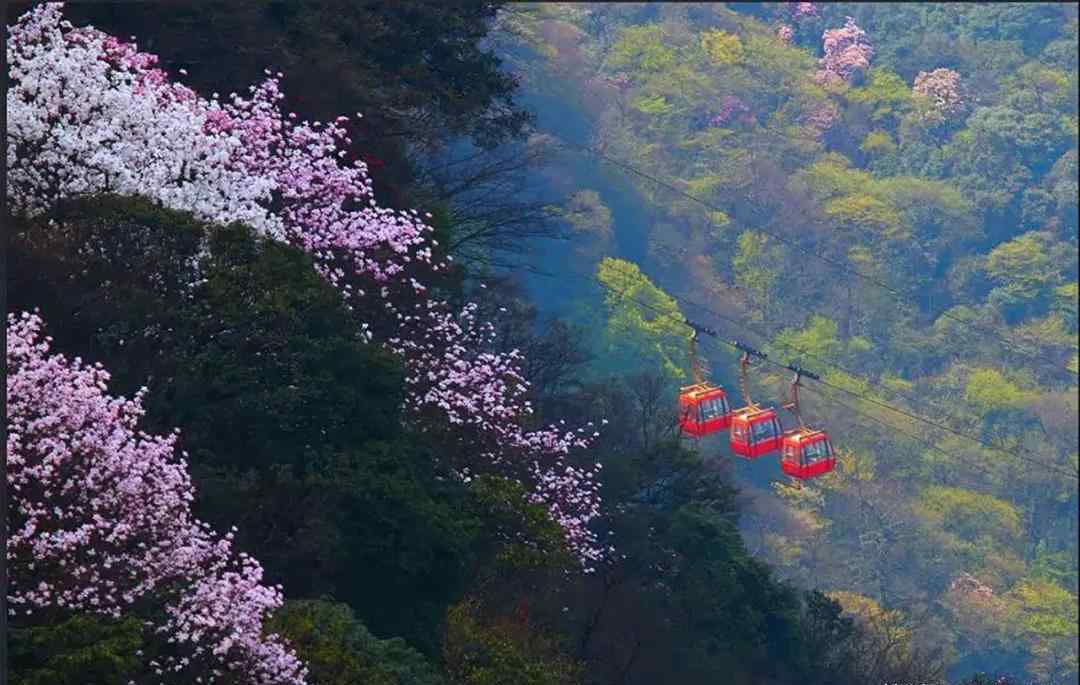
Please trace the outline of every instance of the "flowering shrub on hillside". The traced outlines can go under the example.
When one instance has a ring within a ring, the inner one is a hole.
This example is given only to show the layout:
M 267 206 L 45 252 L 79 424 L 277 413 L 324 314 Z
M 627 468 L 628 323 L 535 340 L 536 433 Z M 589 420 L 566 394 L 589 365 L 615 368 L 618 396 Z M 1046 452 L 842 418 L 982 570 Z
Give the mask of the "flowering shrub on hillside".
M 262 233 L 304 249 L 314 257 L 317 269 L 353 304 L 363 297 L 377 298 L 398 328 L 386 344 L 404 357 L 408 373 L 406 405 L 416 411 L 438 408 L 465 445 L 482 444 L 486 460 L 473 468 L 521 478 L 564 528 L 567 540 L 587 568 L 601 555 L 586 525 L 596 514 L 599 500 L 592 470 L 576 471 L 569 481 L 564 460 L 571 449 L 587 448 L 592 438 L 583 428 L 572 435 L 553 428 L 529 432 L 520 425 L 529 408 L 519 402 L 520 364 L 516 354 L 490 354 L 468 307 L 458 314 L 446 303 L 430 300 L 410 312 L 401 302 L 425 293 L 424 276 L 447 266 L 434 258 L 431 230 L 416 211 L 396 211 L 377 206 L 364 162 L 344 163 L 348 118 L 341 117 L 329 124 L 301 121 L 280 111 L 279 75 L 221 101 L 216 95 L 206 100 L 157 69 L 157 58 L 92 28 L 76 28 L 62 18 L 60 3 L 38 5 L 11 27 L 7 49 L 11 80 L 7 103 L 9 198 L 15 211 L 33 215 L 46 214 L 58 198 L 102 192 L 145 195 L 172 209 L 188 211 L 210 222 L 245 222 Z M 364 337 L 374 340 L 369 322 L 359 322 Z
M 816 77 L 819 82 L 824 83 L 832 81 L 848 82 L 868 69 L 873 50 L 867 39 L 865 31 L 858 27 L 851 17 L 847 17 L 843 28 L 827 30 L 823 35 L 823 45 L 824 55 L 820 61 L 820 69 Z
M 709 126 L 717 127 L 722 126 L 731 121 L 734 116 L 741 120 L 752 119 L 749 106 L 740 98 L 736 96 L 727 95 L 721 98 L 717 112 L 709 121 Z
M 968 104 L 962 89 L 960 75 L 955 71 L 944 68 L 939 68 L 929 72 L 920 72 L 914 80 L 913 91 L 929 99 L 930 107 L 924 116 L 928 123 L 939 124 L 954 118 L 965 110 Z
M 263 570 L 256 560 L 231 550 L 232 533 L 219 538 L 189 510 L 194 494 L 184 460 L 174 453 L 178 434 L 155 436 L 138 431 L 137 424 L 144 412 L 141 393 L 131 400 L 107 395 L 108 372 L 50 352 L 50 339 L 41 337 L 41 319 L 28 313 L 7 318 L 7 362 L 9 523 L 8 549 L 10 614 L 28 616 L 53 609 L 94 612 L 117 617 L 136 606 L 160 608 L 162 619 L 153 629 L 167 637 L 171 652 L 150 664 L 158 673 L 192 682 L 197 676 L 211 683 L 226 675 L 229 681 L 265 684 L 304 684 L 307 670 L 276 635 L 263 636 L 263 620 L 283 603 L 280 588 L 262 585 Z

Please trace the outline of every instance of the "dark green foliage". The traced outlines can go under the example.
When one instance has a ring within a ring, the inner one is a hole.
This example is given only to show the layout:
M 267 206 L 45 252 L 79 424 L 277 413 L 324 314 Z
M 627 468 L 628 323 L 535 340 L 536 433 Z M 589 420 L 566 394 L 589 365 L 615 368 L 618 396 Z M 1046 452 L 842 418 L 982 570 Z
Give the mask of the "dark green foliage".
M 51 624 L 27 628 L 12 627 L 8 634 L 9 664 L 5 664 L 13 685 L 124 685 L 138 672 L 142 659 L 135 653 L 143 647 L 143 627 L 139 618 L 131 617 L 117 620 L 89 615 L 77 615 Z
M 346 605 L 323 600 L 288 601 L 275 615 L 267 628 L 286 637 L 310 670 L 310 682 L 322 685 L 441 685 L 445 682 L 431 662 L 399 638 L 377 639 Z
M 609 519 L 617 555 L 598 575 L 564 583 L 539 580 L 541 591 L 529 591 L 534 619 L 551 621 L 565 632 L 586 667 L 585 683 L 634 682 L 667 682 L 689 685 L 721 682 L 754 682 L 859 683 L 861 675 L 844 671 L 845 650 L 850 649 L 853 627 L 834 602 L 817 593 L 802 598 L 796 590 L 776 580 L 766 565 L 750 556 L 735 523 L 739 506 L 727 468 L 664 437 L 662 423 L 663 409 L 652 408 L 649 379 L 640 377 L 585 389 L 570 405 L 597 407 L 610 420 L 601 443 L 605 504 L 618 514 Z M 582 412 L 569 407 L 567 416 Z
M 499 685 L 512 683 L 523 685 L 577 685 L 580 681 L 581 666 L 565 655 L 556 636 L 547 630 L 530 624 L 527 613 L 519 611 L 512 617 L 483 617 L 479 601 L 466 600 L 451 608 L 448 613 L 446 633 L 444 639 L 443 660 L 448 680 L 456 685 Z
M 465 489 L 435 478 L 435 452 L 398 424 L 402 382 L 397 362 L 377 346 L 363 343 L 338 294 L 315 273 L 306 254 L 255 236 L 239 225 L 210 230 L 183 214 L 162 210 L 141 199 L 98 198 L 65 204 L 58 229 L 29 224 L 16 244 L 9 284 L 13 309 L 40 307 L 60 350 L 103 364 L 114 372 L 113 391 L 129 395 L 144 383 L 149 386 L 147 427 L 161 432 L 182 426 L 182 447 L 189 452 L 198 493 L 197 512 L 220 530 L 238 526 L 238 545 L 264 562 L 271 581 L 284 583 L 295 596 L 331 593 L 352 603 L 380 633 L 406 636 L 431 649 L 445 604 L 461 591 L 472 556 L 469 550 L 481 522 L 467 512 Z

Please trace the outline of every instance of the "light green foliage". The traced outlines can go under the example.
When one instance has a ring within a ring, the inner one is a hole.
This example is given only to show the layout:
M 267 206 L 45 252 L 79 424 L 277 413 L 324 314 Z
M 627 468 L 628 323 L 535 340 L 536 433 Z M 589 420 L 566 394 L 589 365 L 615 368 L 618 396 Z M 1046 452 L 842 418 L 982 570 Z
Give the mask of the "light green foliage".
M 1077 150 L 1075 146 L 1056 161 L 1047 177 L 1045 182 L 1056 203 L 1056 217 L 1065 227 L 1076 229 L 1078 217 L 1078 198 L 1080 198 L 1080 170 L 1077 163 Z
M 867 231 L 885 238 L 894 240 L 905 239 L 908 235 L 900 214 L 894 206 L 873 196 L 860 193 L 837 198 L 827 203 L 824 208 L 826 216 L 842 225 Z
M 651 116 L 663 116 L 671 113 L 674 109 L 663 96 L 642 96 L 634 98 L 632 102 L 633 107 L 644 114 Z
M 638 69 L 648 72 L 660 71 L 672 66 L 675 61 L 675 52 L 664 44 L 662 29 L 659 25 L 632 26 L 623 30 L 618 39 L 607 54 L 607 66 L 612 69 Z
M 1039 233 L 1032 232 L 1023 235 L 999 246 L 991 252 L 986 262 L 987 273 L 998 282 L 1037 281 L 1044 278 L 1047 271 L 1051 269 L 1050 255 L 1046 252 L 1046 238 Z
M 835 197 L 863 192 L 874 183 L 871 173 L 851 168 L 849 160 L 835 152 L 823 156 L 808 167 L 799 171 L 792 180 L 793 188 L 804 191 L 820 202 L 824 202 Z
M 819 315 L 813 315 L 807 324 L 802 330 L 792 329 L 785 329 L 776 336 L 776 343 L 772 346 L 780 352 L 784 358 L 799 354 L 804 354 L 814 357 L 828 360 L 835 359 L 843 353 L 844 345 L 838 338 L 838 327 L 835 321 Z M 812 365 L 808 359 L 807 366 Z
M 1078 324 L 1078 292 L 1078 283 L 1075 281 L 1054 288 L 1054 308 L 1062 314 L 1066 323 L 1074 333 Z
M 914 96 L 908 84 L 896 73 L 882 68 L 872 68 L 868 71 L 865 86 L 848 90 L 847 97 L 851 102 L 865 105 L 871 111 L 871 120 L 886 125 L 893 124 L 914 105 Z
M 743 46 L 738 36 L 721 31 L 707 31 L 701 34 L 700 45 L 714 65 L 730 65 L 739 62 L 743 54 Z
M 956 244 L 977 235 L 973 204 L 956 188 L 945 182 L 906 176 L 875 178 L 865 171 L 851 168 L 846 158 L 831 153 L 795 175 L 792 181 L 793 188 L 807 193 L 821 204 L 826 217 L 843 225 L 870 232 L 874 236 L 890 240 L 903 240 L 913 236 L 930 248 Z M 886 149 L 892 144 L 888 134 L 872 134 Z
M 617 360 L 634 367 L 651 362 L 661 368 L 670 379 L 687 380 L 687 345 L 689 329 L 683 324 L 685 320 L 675 300 L 651 282 L 633 262 L 605 257 L 598 266 L 597 277 L 607 289 L 604 295 L 608 313 L 604 341 L 612 361 Z
M 890 374 L 887 374 L 882 377 L 881 381 L 882 385 L 900 393 L 910 393 L 914 388 L 914 384 L 909 381 L 899 377 L 894 376 Z
M 843 616 L 852 620 L 859 628 L 852 646 L 847 667 L 854 672 L 864 674 L 864 682 L 891 681 L 890 675 L 898 673 L 919 674 L 913 677 L 914 682 L 930 682 L 935 680 L 934 660 L 919 647 L 920 631 L 915 629 L 902 611 L 886 608 L 870 597 L 850 591 L 833 591 L 826 594 L 843 607 Z
M 1023 564 L 1016 553 L 1023 534 L 1019 512 L 1009 503 L 1001 499 L 967 489 L 942 486 L 930 486 L 923 490 L 913 508 L 923 525 L 929 541 L 953 556 L 954 563 L 996 583 L 1005 582 L 1023 573 Z
M 730 219 L 729 215 L 722 211 L 712 211 L 708 213 L 708 218 L 713 225 L 717 227 L 723 227 L 730 224 Z
M 772 311 L 772 305 L 778 293 L 783 265 L 783 253 L 769 236 L 751 231 L 746 231 L 739 235 L 732 263 L 737 284 L 752 296 L 751 307 L 760 318 L 768 318 Z
M 822 88 L 810 80 L 810 76 L 817 67 L 815 59 L 805 50 L 778 41 L 772 31 L 748 33 L 743 39 L 744 46 L 742 63 L 752 77 L 759 85 L 751 87 L 747 94 L 757 102 L 766 103 L 781 98 L 802 102 L 821 99 L 825 96 Z
M 1064 110 L 1069 107 L 1069 74 L 1035 62 L 1028 62 L 1019 68 L 1004 81 L 1002 104 L 1025 111 L 1043 111 Z
M 380 639 L 373 636 L 347 605 L 330 601 L 308 600 L 290 600 L 274 614 L 267 627 L 285 637 L 310 670 L 310 682 L 325 685 L 439 685 L 446 683 L 433 665 L 400 638 Z
M 707 200 L 720 194 L 743 191 L 753 183 L 753 175 L 750 156 L 745 150 L 736 148 L 732 149 L 721 149 L 715 153 L 718 160 L 717 169 L 699 170 L 707 173 L 693 176 L 686 182 L 686 192 L 697 198 Z
M 681 62 L 659 74 L 644 77 L 643 91 L 665 97 L 679 114 L 684 116 L 700 103 L 702 99 L 707 98 L 713 91 L 709 78 L 699 67 L 691 62 Z
M 1030 562 L 1028 575 L 1033 579 L 1050 581 L 1063 586 L 1067 586 L 1074 583 L 1078 575 L 1076 569 L 1072 568 L 1071 560 L 1067 552 L 1051 552 L 1044 539 L 1036 545 L 1035 558 Z
M 1014 541 L 1022 535 L 1019 512 L 1006 501 L 977 492 L 960 488 L 933 486 L 925 489 L 920 496 L 917 505 L 924 515 L 936 519 L 945 530 L 952 532 L 964 539 L 973 540 L 985 535 L 1007 541 Z
M 1030 392 L 1024 390 L 1004 377 L 1000 372 L 994 369 L 979 369 L 971 373 L 968 377 L 964 392 L 964 399 L 972 405 L 983 415 L 996 411 L 1023 407 L 1036 397 Z
M 986 272 L 1000 286 L 991 293 L 991 301 L 1006 309 L 1007 313 L 1023 315 L 1037 311 L 1031 307 L 1040 305 L 1050 298 L 1053 287 L 1060 283 L 1060 267 L 1064 265 L 1051 251 L 1052 247 L 1050 238 L 1043 233 L 1029 232 L 997 247 L 990 253 L 986 261 Z
M 1077 668 L 1078 610 L 1078 597 L 1050 580 L 1029 578 L 1017 584 L 1006 596 L 1010 631 L 1019 639 L 1030 645 L 1031 658 L 1028 664 L 1029 671 L 1047 682 L 1066 682 Z
M 727 181 L 724 176 L 716 175 L 709 175 L 691 179 L 686 182 L 687 190 L 690 194 L 696 197 L 701 198 L 707 197 L 713 194 L 717 189 L 722 187 Z
M 549 5 L 541 3 L 531 4 L 521 3 L 509 10 L 501 13 L 497 20 L 498 30 L 512 37 L 518 43 L 538 52 L 550 60 L 557 57 L 558 51 L 544 40 L 540 28 L 543 21 L 549 19 L 558 19 L 552 13 L 552 9 Z
M 876 197 L 886 200 L 901 213 L 903 226 L 909 229 L 918 242 L 934 253 L 943 248 L 955 247 L 966 241 L 971 242 L 979 236 L 973 204 L 957 188 L 947 182 L 906 176 L 897 176 L 876 181 L 871 188 Z
M 1077 347 L 1076 329 L 1068 323 L 1064 315 L 1060 312 L 1053 312 L 1048 315 L 1039 319 L 1030 319 L 1015 329 L 1022 338 L 1029 338 L 1039 341 L 1044 344 L 1062 347 Z
M 860 147 L 863 152 L 872 156 L 895 153 L 897 146 L 892 137 L 888 132 L 880 130 L 875 130 L 868 134 L 864 139 Z

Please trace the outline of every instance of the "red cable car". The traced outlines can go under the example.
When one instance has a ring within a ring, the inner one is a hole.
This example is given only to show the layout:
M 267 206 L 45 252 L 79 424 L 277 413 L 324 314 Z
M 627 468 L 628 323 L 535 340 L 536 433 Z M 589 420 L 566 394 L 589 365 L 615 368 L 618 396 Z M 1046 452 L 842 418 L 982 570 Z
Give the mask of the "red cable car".
M 737 409 L 731 421 L 730 446 L 733 453 L 748 459 L 755 459 L 778 450 L 781 445 L 783 431 L 775 410 L 770 407 L 763 408 L 754 403 L 750 397 L 746 371 L 749 364 L 750 353 L 764 357 L 762 353 L 740 346 L 743 352 L 740 362 L 740 384 L 743 396 L 747 399 L 747 406 Z
M 692 329 L 690 340 L 690 360 L 694 384 L 680 388 L 679 403 L 679 424 L 683 432 L 695 438 L 699 438 L 729 428 L 731 421 L 731 413 L 725 390 L 721 387 L 702 381 L 702 374 L 696 354 L 695 342 L 697 333 L 696 329 Z
M 797 479 L 804 480 L 816 477 L 834 470 L 836 463 L 836 458 L 831 443 L 826 432 L 809 428 L 803 422 L 798 404 L 798 389 L 803 371 L 793 367 L 796 374 L 791 386 L 792 403 L 784 406 L 794 413 L 799 423 L 799 428 L 784 433 L 781 454 L 781 468 L 784 473 Z
M 732 418 L 725 392 L 722 388 L 705 383 L 681 387 L 679 399 L 680 415 L 679 424 L 684 432 L 696 438 L 729 428 Z
M 801 427 L 784 434 L 783 439 L 781 465 L 782 471 L 789 476 L 804 480 L 822 475 L 834 469 L 836 460 L 828 435 L 823 431 Z
M 736 454 L 749 459 L 754 459 L 778 450 L 781 446 L 783 431 L 775 410 L 771 407 L 763 408 L 756 405 L 750 405 L 736 411 L 731 421 L 730 448 Z

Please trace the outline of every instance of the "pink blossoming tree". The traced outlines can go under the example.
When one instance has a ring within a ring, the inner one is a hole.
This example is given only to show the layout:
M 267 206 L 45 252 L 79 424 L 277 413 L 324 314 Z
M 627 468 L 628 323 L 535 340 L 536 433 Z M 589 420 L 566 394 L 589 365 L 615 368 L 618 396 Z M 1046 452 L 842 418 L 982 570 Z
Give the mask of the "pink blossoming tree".
M 964 112 L 968 104 L 962 88 L 960 75 L 955 71 L 944 68 L 939 68 L 929 72 L 920 72 L 914 80 L 913 91 L 927 99 L 929 106 L 923 117 L 926 122 L 932 124 L 940 124 L 955 118 Z
M 834 102 L 824 101 L 809 105 L 800 116 L 800 121 L 812 134 L 816 138 L 820 140 L 832 129 L 839 119 L 840 113 Z
M 849 82 L 868 69 L 873 50 L 867 39 L 865 31 L 858 27 L 851 17 L 847 17 L 843 28 L 827 30 L 823 35 L 823 45 L 824 55 L 820 62 L 820 69 L 815 78 L 821 83 L 836 82 Z
M 148 664 L 156 675 L 187 682 L 227 681 L 266 684 L 304 684 L 307 670 L 275 635 L 263 636 L 263 620 L 283 603 L 280 589 L 262 585 L 263 570 L 256 560 L 231 550 L 232 533 L 219 538 L 189 510 L 194 495 L 184 460 L 176 455 L 177 434 L 156 437 L 137 430 L 142 411 L 141 393 L 131 400 L 107 395 L 108 372 L 50 352 L 50 339 L 41 337 L 41 320 L 28 313 L 7 318 L 8 481 L 10 490 L 8 517 L 9 602 L 13 618 L 78 610 L 117 617 L 137 607 L 159 609 L 163 619 L 153 627 L 168 645 L 164 655 Z
M 280 111 L 279 80 L 272 76 L 243 95 L 204 99 L 156 68 L 157 58 L 91 28 L 76 28 L 63 20 L 59 3 L 36 6 L 11 29 L 7 49 L 12 84 L 7 99 L 9 198 L 16 212 L 45 214 L 57 199 L 77 194 L 107 192 L 145 195 L 172 209 L 185 210 L 212 222 L 243 221 L 262 233 L 310 252 L 320 273 L 339 288 L 350 307 L 363 302 L 368 309 L 383 309 L 391 322 L 357 321 L 368 341 L 376 338 L 371 325 L 380 325 L 382 340 L 403 357 L 407 368 L 407 407 L 418 414 L 437 411 L 461 444 L 482 446 L 471 469 L 520 479 L 563 527 L 568 542 L 588 571 L 603 554 L 588 525 L 598 512 L 595 470 L 567 466 L 569 452 L 586 448 L 595 434 L 551 428 L 528 432 L 523 426 L 531 410 L 521 399 L 524 386 L 516 353 L 497 355 L 484 351 L 489 338 L 468 307 L 457 313 L 446 303 L 432 300 L 409 306 L 428 291 L 427 277 L 448 265 L 435 259 L 431 231 L 416 211 L 393 211 L 376 205 L 364 163 L 344 164 L 347 117 L 325 124 L 301 121 Z
M 750 107 L 741 99 L 736 96 L 726 95 L 721 98 L 716 114 L 708 121 L 709 125 L 714 127 L 723 126 L 734 118 L 744 122 L 752 121 L 752 117 Z

